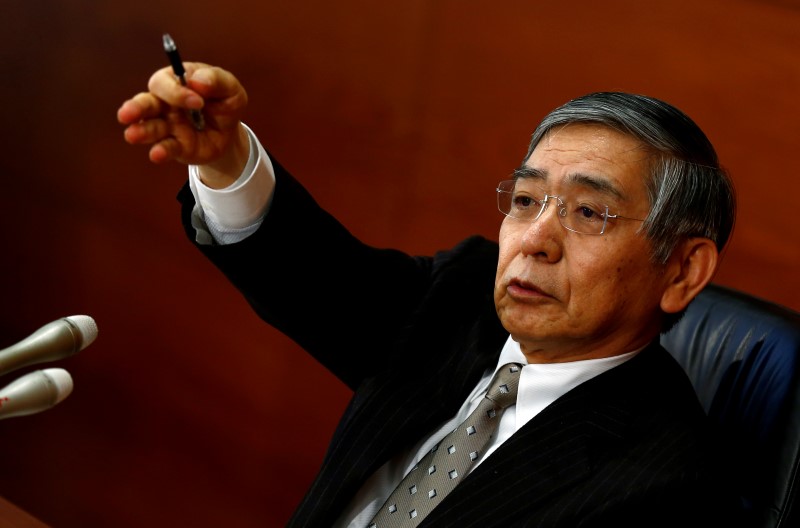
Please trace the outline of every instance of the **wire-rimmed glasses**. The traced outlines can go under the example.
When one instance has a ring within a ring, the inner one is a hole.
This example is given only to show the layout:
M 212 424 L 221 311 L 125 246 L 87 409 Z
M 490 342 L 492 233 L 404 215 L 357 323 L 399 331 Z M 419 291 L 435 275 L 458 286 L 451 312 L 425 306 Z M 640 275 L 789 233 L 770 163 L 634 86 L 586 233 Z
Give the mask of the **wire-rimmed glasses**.
M 595 235 L 604 235 L 610 219 L 622 219 L 640 221 L 644 220 L 609 213 L 607 205 L 603 204 L 600 196 L 595 195 L 590 191 L 582 191 L 576 200 L 548 194 L 534 182 L 523 178 L 501 181 L 496 189 L 498 208 L 504 215 L 519 220 L 531 222 L 538 220 L 552 200 L 557 208 L 557 216 L 562 226 L 571 231 L 582 234 Z

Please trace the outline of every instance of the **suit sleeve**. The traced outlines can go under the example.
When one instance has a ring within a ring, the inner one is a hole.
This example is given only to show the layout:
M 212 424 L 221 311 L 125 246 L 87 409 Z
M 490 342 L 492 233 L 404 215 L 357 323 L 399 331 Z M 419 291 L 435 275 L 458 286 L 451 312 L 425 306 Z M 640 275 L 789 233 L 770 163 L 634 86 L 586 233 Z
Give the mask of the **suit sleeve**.
M 294 340 L 352 388 L 372 370 L 387 368 L 394 360 L 382 344 L 400 332 L 425 295 L 432 280 L 433 258 L 413 257 L 395 250 L 372 248 L 360 242 L 329 214 L 321 209 L 306 190 L 273 158 L 276 182 L 270 210 L 260 228 L 243 241 L 228 245 L 196 245 L 227 277 L 244 296 L 261 318 Z M 191 217 L 194 199 L 186 185 L 178 196 L 182 206 L 182 217 L 187 236 L 194 241 Z

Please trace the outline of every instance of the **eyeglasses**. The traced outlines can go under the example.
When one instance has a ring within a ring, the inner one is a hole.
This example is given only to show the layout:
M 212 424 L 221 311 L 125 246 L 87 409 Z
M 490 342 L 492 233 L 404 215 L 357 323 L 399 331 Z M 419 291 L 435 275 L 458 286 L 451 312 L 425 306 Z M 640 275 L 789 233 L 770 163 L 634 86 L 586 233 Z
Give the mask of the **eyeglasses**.
M 537 185 L 521 178 L 516 180 L 506 180 L 499 183 L 497 189 L 497 198 L 498 208 L 504 215 L 516 219 L 531 222 L 538 220 L 543 214 L 551 200 L 555 200 L 559 221 L 564 228 L 577 233 L 592 235 L 601 235 L 605 233 L 609 220 L 622 219 L 640 221 L 645 220 L 626 217 L 608 213 L 608 206 L 601 204 L 601 196 L 594 196 L 591 191 L 582 192 L 576 201 L 555 195 L 549 195 Z

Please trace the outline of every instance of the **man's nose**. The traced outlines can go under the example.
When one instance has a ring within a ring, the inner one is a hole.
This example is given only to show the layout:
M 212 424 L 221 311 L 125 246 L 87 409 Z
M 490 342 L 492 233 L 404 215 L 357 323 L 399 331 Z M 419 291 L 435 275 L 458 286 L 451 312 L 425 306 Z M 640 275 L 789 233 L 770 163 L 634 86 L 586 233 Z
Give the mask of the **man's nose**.
M 558 216 L 559 208 L 557 203 L 548 203 L 538 219 L 531 222 L 526 228 L 521 240 L 521 251 L 523 255 L 533 257 L 548 262 L 557 262 L 562 257 L 563 239 L 565 230 L 561 224 Z

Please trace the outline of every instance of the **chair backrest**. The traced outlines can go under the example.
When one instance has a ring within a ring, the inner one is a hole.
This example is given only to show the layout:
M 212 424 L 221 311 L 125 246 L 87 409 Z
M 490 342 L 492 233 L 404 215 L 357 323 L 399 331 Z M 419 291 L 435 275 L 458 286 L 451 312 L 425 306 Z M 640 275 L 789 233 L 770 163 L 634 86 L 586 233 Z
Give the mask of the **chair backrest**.
M 800 509 L 795 500 L 798 492 L 800 456 L 800 313 L 723 286 L 711 284 L 690 305 L 685 315 L 671 331 L 662 336 L 661 343 L 683 365 L 719 435 L 719 452 L 731 474 L 749 518 L 746 523 L 748 527 L 769 528 L 800 526 Z

